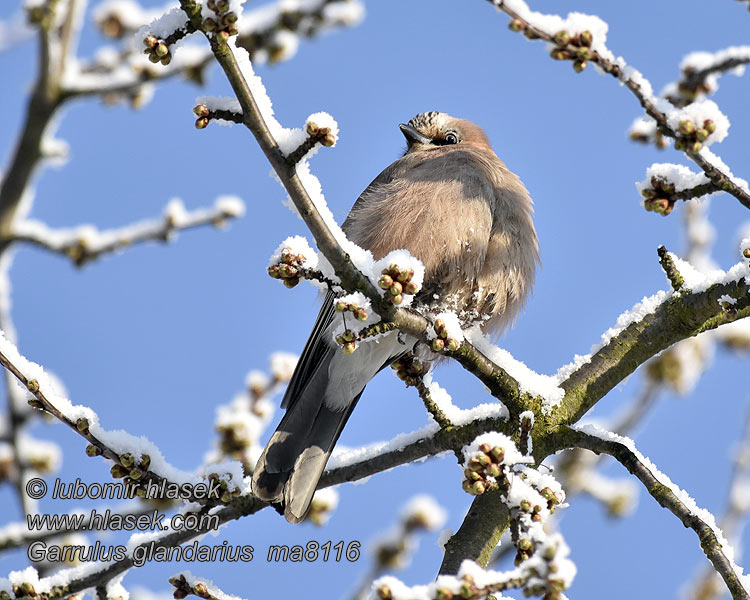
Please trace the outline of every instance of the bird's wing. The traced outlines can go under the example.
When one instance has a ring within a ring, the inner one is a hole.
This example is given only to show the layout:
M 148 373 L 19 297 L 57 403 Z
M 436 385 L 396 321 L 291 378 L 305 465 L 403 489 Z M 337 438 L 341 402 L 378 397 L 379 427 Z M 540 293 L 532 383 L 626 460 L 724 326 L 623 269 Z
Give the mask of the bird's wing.
M 329 290 L 326 295 L 312 331 L 304 348 L 286 391 L 280 407 L 289 408 L 297 399 L 301 395 L 312 376 L 324 361 L 327 353 L 335 351 L 331 346 L 330 341 L 325 339 L 325 332 L 329 327 L 335 315 L 334 304 L 334 294 Z M 367 189 L 390 182 L 393 177 L 393 164 L 379 174 L 371 183 Z M 361 240 L 352 238 L 345 221 L 343 229 L 353 242 L 360 244 Z
M 325 339 L 325 332 L 331 323 L 335 314 L 334 305 L 334 295 L 332 291 L 328 290 L 311 333 L 303 350 L 288 386 L 281 404 L 281 408 L 289 408 L 300 396 L 312 375 L 322 363 L 327 353 L 332 351 L 329 341 Z

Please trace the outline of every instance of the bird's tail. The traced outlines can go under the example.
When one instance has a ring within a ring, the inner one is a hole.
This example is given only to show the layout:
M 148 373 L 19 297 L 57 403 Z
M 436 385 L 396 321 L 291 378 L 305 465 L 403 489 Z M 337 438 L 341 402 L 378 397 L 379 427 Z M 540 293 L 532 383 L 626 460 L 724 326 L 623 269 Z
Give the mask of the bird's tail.
M 296 523 L 304 519 L 323 471 L 342 430 L 367 384 L 375 374 L 413 346 L 415 340 L 410 339 L 411 345 L 405 345 L 394 332 L 375 341 L 363 343 L 353 355 L 345 355 L 339 349 L 312 341 L 305 349 L 287 390 L 282 406 L 286 406 L 286 412 L 259 459 L 253 474 L 253 492 L 262 500 L 283 504 L 285 517 L 289 522 Z M 325 340 L 331 335 L 322 334 L 314 338 Z
M 298 523 L 306 517 L 319 481 L 333 449 L 359 397 L 343 410 L 335 411 L 325 406 L 325 395 L 307 397 L 304 402 L 297 402 L 289 407 L 258 461 L 253 474 L 253 490 L 258 497 L 269 502 L 282 501 L 287 522 Z

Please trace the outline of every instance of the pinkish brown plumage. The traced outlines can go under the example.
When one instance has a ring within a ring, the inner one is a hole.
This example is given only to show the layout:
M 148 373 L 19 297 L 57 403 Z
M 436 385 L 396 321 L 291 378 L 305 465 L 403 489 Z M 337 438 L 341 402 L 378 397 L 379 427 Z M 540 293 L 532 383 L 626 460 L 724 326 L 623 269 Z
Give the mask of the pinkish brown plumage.
M 473 123 L 438 112 L 421 113 L 401 127 L 408 144 L 407 152 L 383 171 L 359 197 L 342 227 L 350 239 L 380 258 L 395 249 L 405 249 L 425 263 L 425 279 L 418 300 L 426 304 L 446 304 L 458 312 L 464 322 L 482 320 L 486 329 L 499 331 L 516 317 L 533 285 L 538 257 L 538 243 L 532 220 L 532 202 L 523 184 L 494 153 L 483 130 Z M 260 458 L 253 475 L 253 491 L 265 501 L 282 503 L 286 518 L 293 523 L 304 519 L 330 453 L 366 384 L 379 370 L 413 348 L 418 340 L 407 337 L 405 345 L 395 332 L 381 337 L 377 343 L 363 343 L 350 357 L 335 349 L 332 339 L 333 295 L 329 292 L 282 402 L 287 411 Z

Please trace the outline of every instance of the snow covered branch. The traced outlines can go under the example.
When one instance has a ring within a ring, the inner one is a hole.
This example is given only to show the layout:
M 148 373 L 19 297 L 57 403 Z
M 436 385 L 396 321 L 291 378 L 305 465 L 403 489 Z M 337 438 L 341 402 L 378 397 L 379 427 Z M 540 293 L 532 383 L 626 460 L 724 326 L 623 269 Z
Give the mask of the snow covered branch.
M 725 511 L 719 522 L 720 529 L 733 545 L 737 554 L 735 560 L 739 559 L 741 547 L 740 539 L 750 511 L 750 504 L 748 495 L 750 480 L 750 412 L 746 417 L 743 435 L 739 445 L 734 450 L 733 470 L 726 500 L 727 504 Z M 707 565 L 700 572 L 697 578 L 688 584 L 686 597 L 692 600 L 711 600 L 715 598 L 720 598 L 723 592 L 723 583 L 720 577 L 714 569 Z
M 650 82 L 639 72 L 627 64 L 622 57 L 615 57 L 606 45 L 607 24 L 596 17 L 574 13 L 564 19 L 555 15 L 545 15 L 531 10 L 523 0 L 488 0 L 511 17 L 510 29 L 521 32 L 530 40 L 541 39 L 554 46 L 550 56 L 556 60 L 570 60 L 577 72 L 583 71 L 589 62 L 595 65 L 603 72 L 616 78 L 635 95 L 648 116 L 654 121 L 659 132 L 664 136 L 675 139 L 675 148 L 681 150 L 703 170 L 706 180 L 711 182 L 716 188 L 732 195 L 746 207 L 750 209 L 750 189 L 747 182 L 733 176 L 729 168 L 705 146 L 713 141 L 720 141 L 726 134 L 724 127 L 709 131 L 703 126 L 706 121 L 718 126 L 714 117 L 726 120 L 712 101 L 691 104 L 683 109 L 677 109 L 668 102 L 654 95 Z
M 579 362 L 560 384 L 565 391 L 565 398 L 556 409 L 552 421 L 561 424 L 575 423 L 601 398 L 645 361 L 677 342 L 750 315 L 750 296 L 747 289 L 748 273 L 746 264 L 740 263 L 727 273 L 719 272 L 713 277 L 705 277 L 695 271 L 689 272 L 690 265 L 673 257 L 686 281 L 680 294 L 662 292 L 645 300 L 613 335 L 607 335 L 605 344 L 592 355 Z M 721 301 L 725 296 L 735 302 L 730 310 L 725 309 Z M 689 280 L 690 276 L 697 276 L 696 280 Z
M 632 474 L 639 479 L 658 503 L 669 510 L 680 519 L 684 526 L 693 529 L 699 537 L 701 547 L 714 568 L 721 576 L 734 599 L 747 600 L 750 596 L 750 578 L 742 574 L 742 569 L 734 563 L 734 552 L 715 522 L 713 515 L 704 509 L 699 508 L 688 494 L 675 485 L 646 458 L 638 452 L 631 440 L 590 426 L 579 428 L 564 428 L 560 435 L 563 445 L 560 449 L 574 447 L 584 448 L 599 454 L 603 453 L 611 456 L 619 462 Z
M 116 229 L 101 231 L 92 226 L 85 225 L 70 229 L 54 230 L 42 222 L 29 220 L 14 223 L 12 235 L 13 241 L 29 243 L 68 257 L 76 266 L 80 267 L 104 255 L 118 252 L 139 243 L 152 241 L 159 242 L 167 242 L 173 239 L 177 232 L 206 225 L 223 226 L 227 220 L 241 217 L 245 210 L 243 202 L 235 197 L 224 196 L 218 198 L 213 208 L 187 211 L 179 199 L 174 199 L 166 206 L 163 219 L 146 221 Z
M 166 462 L 160 451 L 151 443 L 121 431 L 107 431 L 100 426 L 96 413 L 88 407 L 74 406 L 65 398 L 56 393 L 53 383 L 41 367 L 25 359 L 11 342 L 0 334 L 0 364 L 8 370 L 33 397 L 29 401 L 30 405 L 54 417 L 89 442 L 85 453 L 91 457 L 102 456 L 113 463 L 110 472 L 114 479 L 121 479 L 134 495 L 146 497 L 148 488 L 158 489 L 169 485 L 200 484 L 212 493 L 193 493 L 184 499 L 210 506 L 229 502 L 243 491 L 243 473 L 231 464 L 216 465 L 205 481 L 200 477 L 179 471 Z

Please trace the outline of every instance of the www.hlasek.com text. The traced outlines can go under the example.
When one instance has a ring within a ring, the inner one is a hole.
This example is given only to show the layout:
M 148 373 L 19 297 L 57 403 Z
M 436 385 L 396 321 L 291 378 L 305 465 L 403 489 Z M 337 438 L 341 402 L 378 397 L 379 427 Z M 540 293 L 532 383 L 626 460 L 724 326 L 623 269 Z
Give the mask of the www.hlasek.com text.
M 166 515 L 158 510 L 132 514 L 123 514 L 107 509 L 101 512 L 94 509 L 88 514 L 77 513 L 59 514 L 26 514 L 27 526 L 30 531 L 101 531 L 105 530 L 114 531 L 163 531 L 167 530 L 182 531 L 206 531 L 218 529 L 221 523 L 218 515 L 212 514 L 177 513 L 165 521 Z

